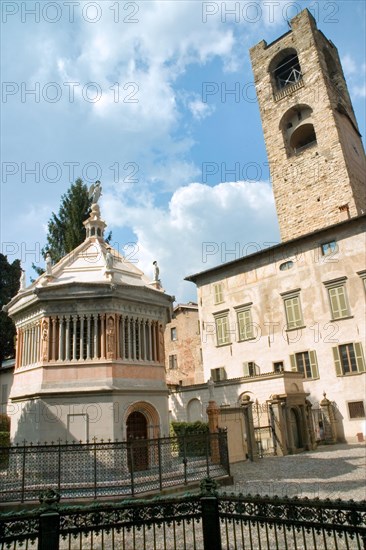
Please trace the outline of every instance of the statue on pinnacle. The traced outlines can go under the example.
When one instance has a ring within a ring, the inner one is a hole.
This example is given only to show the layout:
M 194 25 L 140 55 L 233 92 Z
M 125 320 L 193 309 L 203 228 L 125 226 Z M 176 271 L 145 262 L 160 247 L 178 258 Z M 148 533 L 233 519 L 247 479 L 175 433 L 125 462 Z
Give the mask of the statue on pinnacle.
M 102 193 L 102 188 L 101 183 L 98 179 L 95 183 L 90 186 L 89 191 L 89 196 L 92 200 L 92 204 L 97 204 L 100 197 L 101 197 Z

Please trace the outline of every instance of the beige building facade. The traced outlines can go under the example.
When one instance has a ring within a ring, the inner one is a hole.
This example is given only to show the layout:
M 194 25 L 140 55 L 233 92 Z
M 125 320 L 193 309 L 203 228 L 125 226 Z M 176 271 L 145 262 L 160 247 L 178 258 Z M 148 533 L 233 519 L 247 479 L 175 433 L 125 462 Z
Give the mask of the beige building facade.
M 87 234 L 84 242 L 53 267 L 48 260 L 46 272 L 31 285 L 21 289 L 5 308 L 16 324 L 17 338 L 14 377 L 9 398 L 8 413 L 11 419 L 11 442 L 40 441 L 110 439 L 150 438 L 169 435 L 168 410 L 168 391 L 165 374 L 163 337 L 166 323 L 171 319 L 172 298 L 163 292 L 158 280 L 151 281 L 137 268 L 106 243 L 103 236 L 105 224 L 101 218 L 98 204 L 93 204 L 89 219 L 85 223 Z
M 336 404 L 338 438 L 356 441 L 359 433 L 365 434 L 365 399 L 366 381 L 364 353 L 366 328 L 365 319 L 365 240 L 366 216 L 361 216 L 207 271 L 187 278 L 197 284 L 201 323 L 204 375 L 206 380 L 211 376 L 226 393 L 222 398 L 222 405 L 237 403 L 240 395 L 248 389 L 261 404 L 279 391 L 274 382 L 282 379 L 283 373 L 291 372 L 302 373 L 302 386 L 314 408 L 318 409 L 324 393 Z
M 317 441 L 346 440 L 350 442 L 363 441 L 366 434 L 365 309 L 365 280 L 366 179 L 364 151 L 336 48 L 320 31 L 310 13 L 305 9 L 289 23 L 292 29 L 269 45 L 264 40 L 250 50 L 282 240 L 282 244 L 188 277 L 197 286 L 202 345 L 204 379 L 211 377 L 215 383 L 215 400 L 222 409 L 239 407 L 244 395 L 251 397 L 257 409 L 257 416 L 254 420 L 258 437 L 268 428 L 265 438 L 270 446 L 278 419 L 273 419 L 273 411 L 279 402 L 283 410 L 284 437 L 288 452 L 312 446 L 306 432 L 311 423 Z M 206 386 L 183 388 L 170 397 L 171 414 L 183 420 L 186 411 L 193 410 L 204 419 L 209 398 Z
M 165 345 L 165 362 L 168 385 L 188 385 L 201 383 L 204 381 L 203 376 L 200 325 L 198 314 L 198 304 L 191 302 L 184 304 L 179 304 L 174 307 L 171 322 L 167 324 L 164 337 Z

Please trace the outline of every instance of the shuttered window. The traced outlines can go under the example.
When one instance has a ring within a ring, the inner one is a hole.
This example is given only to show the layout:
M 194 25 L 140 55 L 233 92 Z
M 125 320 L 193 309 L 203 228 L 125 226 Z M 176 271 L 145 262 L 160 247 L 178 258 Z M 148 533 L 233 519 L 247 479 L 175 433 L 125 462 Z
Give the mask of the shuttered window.
M 177 355 L 170 355 L 169 358 L 169 369 L 176 369 L 178 367 L 177 362 Z
M 237 319 L 239 335 L 239 341 L 247 340 L 253 338 L 253 328 L 251 312 L 250 308 L 246 308 L 248 309 L 242 310 L 237 312 Z
M 222 283 L 218 283 L 213 285 L 214 289 L 214 304 L 219 304 L 223 302 L 223 287 Z
M 255 376 L 258 374 L 260 374 L 259 368 L 254 361 L 249 361 L 251 362 L 244 362 L 243 365 L 243 375 L 246 376 Z
M 339 285 L 341 286 L 336 286 L 328 288 L 331 310 L 333 319 L 339 319 L 344 317 L 348 317 L 350 314 L 346 293 L 346 289 L 344 285 Z
M 364 402 L 362 401 L 356 401 L 354 402 L 348 402 L 349 415 L 350 419 L 366 418 L 365 417 L 365 411 Z
M 341 376 L 354 373 L 360 373 L 365 372 L 365 362 L 361 343 L 349 343 L 333 347 L 333 357 L 337 376 Z
M 216 317 L 215 319 L 216 329 L 217 345 L 219 346 L 224 345 L 230 343 L 230 338 L 229 327 L 228 316 L 226 315 L 224 316 Z
M 218 382 L 222 380 L 226 380 L 227 378 L 226 371 L 224 367 L 218 367 L 220 368 L 211 369 L 211 376 L 214 382 Z
M 303 374 L 306 379 L 312 379 L 319 378 L 319 374 L 318 369 L 316 352 L 313 350 L 309 351 L 299 352 L 295 354 L 290 355 L 291 370 L 299 372 Z
M 286 316 L 287 325 L 287 329 L 292 329 L 297 328 L 303 326 L 302 314 L 301 309 L 300 298 L 297 294 L 296 296 L 289 297 L 284 299 L 285 310 Z

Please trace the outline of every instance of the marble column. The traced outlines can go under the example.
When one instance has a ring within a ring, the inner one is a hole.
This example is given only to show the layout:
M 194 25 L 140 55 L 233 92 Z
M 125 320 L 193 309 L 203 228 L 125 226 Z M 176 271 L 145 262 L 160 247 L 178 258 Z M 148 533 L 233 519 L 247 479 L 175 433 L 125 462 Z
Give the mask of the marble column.
M 131 320 L 128 316 L 127 319 L 127 332 L 126 351 L 127 355 L 126 356 L 127 359 L 131 359 L 132 358 L 131 347 Z
M 147 354 L 146 351 L 146 320 L 144 319 L 142 319 L 141 324 L 142 342 L 142 360 L 146 361 Z
M 141 325 L 142 321 L 143 320 L 139 319 L 137 321 L 137 330 L 138 348 L 138 358 L 141 362 L 142 358 L 142 348 L 141 329 Z
M 86 355 L 86 359 L 89 360 L 91 359 L 91 316 L 89 315 L 87 315 L 87 338 Z
M 72 317 L 73 327 L 73 361 L 76 361 L 77 359 L 77 329 L 78 317 L 79 316 L 75 315 Z
M 132 332 L 131 330 L 132 336 L 132 360 L 135 361 L 136 359 L 136 322 L 135 318 L 132 317 L 131 320 L 131 324 Z
M 55 361 L 56 359 L 56 332 L 57 334 L 56 325 L 57 321 L 55 317 L 52 317 L 51 322 L 52 320 L 52 361 Z
M 99 348 L 99 342 L 98 323 L 98 314 L 94 314 L 94 359 L 98 359 L 99 355 L 98 356 Z
M 82 314 L 80 317 L 80 351 L 79 360 L 84 360 L 84 317 L 86 317 Z
M 123 313 L 121 316 L 121 331 L 120 329 L 121 337 L 121 359 L 126 359 L 126 344 L 125 339 L 126 337 L 125 320 Z
M 29 330 L 30 335 L 29 340 L 29 364 L 33 364 L 34 362 L 34 325 L 32 325 Z
M 19 368 L 20 364 L 20 356 L 21 344 L 21 340 L 20 335 L 21 333 L 19 328 L 17 328 L 16 331 L 16 356 L 15 369 Z
M 148 321 L 148 335 L 149 349 L 148 360 L 151 361 L 153 360 L 152 340 L 152 321 Z
M 116 315 L 116 358 L 117 360 L 120 359 L 121 355 L 121 351 L 120 332 L 120 315 Z
M 101 343 L 100 358 L 104 358 L 103 359 L 106 357 L 105 352 L 106 335 L 105 332 L 105 316 L 103 313 L 101 316 L 100 314 L 101 328 Z
M 64 340 L 65 326 L 65 322 L 64 317 L 60 317 L 59 322 L 59 361 L 63 361 L 65 357 L 64 354 Z
M 66 336 L 65 334 L 66 340 L 66 358 L 65 356 L 66 361 L 70 361 L 70 319 L 69 315 L 66 319 Z
M 36 327 L 36 333 L 37 345 L 36 362 L 38 363 L 42 361 L 42 344 L 41 325 L 41 321 L 38 321 Z
M 29 330 L 27 327 L 25 330 L 25 352 L 24 363 L 26 366 L 29 362 Z

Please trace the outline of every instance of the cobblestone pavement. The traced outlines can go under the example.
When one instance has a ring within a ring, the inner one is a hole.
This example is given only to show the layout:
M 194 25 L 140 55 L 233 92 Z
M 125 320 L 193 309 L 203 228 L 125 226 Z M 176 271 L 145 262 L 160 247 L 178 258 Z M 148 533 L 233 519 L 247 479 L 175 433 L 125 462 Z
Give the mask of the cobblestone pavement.
M 231 472 L 234 478 L 234 484 L 222 488 L 221 491 L 248 494 L 246 493 L 274 496 L 274 495 L 283 496 L 297 497 L 341 499 L 346 500 L 352 499 L 357 501 L 366 499 L 366 446 L 362 444 L 349 445 L 345 444 L 338 444 L 330 446 L 319 446 L 317 450 L 283 457 L 267 457 L 253 463 L 248 461 L 232 465 Z

